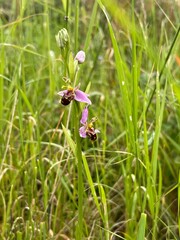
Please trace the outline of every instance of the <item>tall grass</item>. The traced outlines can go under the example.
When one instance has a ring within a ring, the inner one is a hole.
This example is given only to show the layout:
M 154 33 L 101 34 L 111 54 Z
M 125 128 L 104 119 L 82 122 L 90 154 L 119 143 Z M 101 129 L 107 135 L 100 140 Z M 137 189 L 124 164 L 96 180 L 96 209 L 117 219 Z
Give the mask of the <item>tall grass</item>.
M 180 149 L 179 145 L 180 115 L 179 106 L 180 102 L 179 71 L 179 4 L 176 0 L 171 4 L 160 1 L 111 1 L 105 0 L 89 1 L 71 0 L 53 1 L 12 1 L 7 2 L 1 1 L 0 28 L 0 139 L 0 239 L 113 239 L 143 239 L 179 239 L 180 227 L 180 200 L 179 179 Z M 92 103 L 89 109 L 89 118 L 97 116 L 96 128 L 100 130 L 97 141 L 93 142 L 89 139 L 80 139 L 79 132 L 81 114 L 84 104 L 73 102 L 66 107 L 61 104 L 57 92 L 61 90 L 68 78 L 80 84 L 81 89 L 89 93 Z M 61 28 L 67 28 L 70 40 L 69 51 L 74 53 L 69 55 L 58 48 L 55 36 Z M 86 61 L 81 65 L 77 75 L 69 69 L 75 55 L 81 49 L 86 52 Z

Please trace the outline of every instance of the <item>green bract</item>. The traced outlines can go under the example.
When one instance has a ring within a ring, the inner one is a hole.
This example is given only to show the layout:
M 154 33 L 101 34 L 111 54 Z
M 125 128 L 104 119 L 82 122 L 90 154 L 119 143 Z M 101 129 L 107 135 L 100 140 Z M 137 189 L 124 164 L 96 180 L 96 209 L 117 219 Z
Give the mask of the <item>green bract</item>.
M 62 28 L 55 37 L 56 37 L 57 45 L 61 48 L 65 48 L 69 43 L 69 35 L 66 29 L 64 28 Z

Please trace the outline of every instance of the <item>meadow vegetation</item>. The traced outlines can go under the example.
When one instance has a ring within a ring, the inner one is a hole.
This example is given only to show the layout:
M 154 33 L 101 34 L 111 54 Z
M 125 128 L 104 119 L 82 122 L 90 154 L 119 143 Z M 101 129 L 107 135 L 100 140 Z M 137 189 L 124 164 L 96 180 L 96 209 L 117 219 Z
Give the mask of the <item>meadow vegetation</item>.
M 133 0 L 74 0 L 51 1 L 47 0 L 0 0 L 1 7 L 0 12 L 0 239 L 5 240 L 44 240 L 48 239 L 61 240 L 76 239 L 115 240 L 119 239 L 136 240 L 179 239 L 180 231 L 180 68 L 180 6 L 179 1 Z M 61 98 L 57 93 L 62 90 L 69 80 L 80 85 L 80 89 L 88 94 L 92 103 L 89 107 L 89 119 L 96 117 L 95 128 L 99 130 L 96 141 L 79 136 L 80 119 L 85 103 L 72 101 L 67 107 L 60 104 Z M 68 49 L 58 46 L 55 36 L 65 27 L 69 35 Z M 86 60 L 79 66 L 78 74 L 73 73 L 74 57 L 80 49 L 86 53 Z

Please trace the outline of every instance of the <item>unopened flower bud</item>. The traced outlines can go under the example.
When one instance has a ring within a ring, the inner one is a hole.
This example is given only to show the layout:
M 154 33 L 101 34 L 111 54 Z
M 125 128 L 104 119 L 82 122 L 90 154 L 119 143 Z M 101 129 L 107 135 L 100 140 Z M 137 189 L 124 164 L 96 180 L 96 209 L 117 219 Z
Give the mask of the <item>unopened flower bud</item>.
M 81 51 L 78 52 L 75 57 L 75 61 L 76 59 L 80 65 L 82 63 L 85 61 L 85 52 L 81 50 Z
M 69 35 L 66 29 L 64 28 L 62 29 L 61 29 L 55 37 L 56 38 L 57 44 L 60 48 L 65 48 L 69 42 Z

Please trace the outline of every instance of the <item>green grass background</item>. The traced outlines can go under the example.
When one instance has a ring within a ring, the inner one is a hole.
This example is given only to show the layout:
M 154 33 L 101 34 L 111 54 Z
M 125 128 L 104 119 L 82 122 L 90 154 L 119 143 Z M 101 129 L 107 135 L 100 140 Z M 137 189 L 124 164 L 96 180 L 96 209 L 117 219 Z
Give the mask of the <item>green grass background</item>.
M 180 128 L 180 39 L 179 35 L 180 27 L 180 1 L 155 1 L 81 0 L 72 1 L 18 0 L 0 1 L 0 201 L 0 239 L 38 239 L 63 239 L 112 240 L 121 239 L 136 240 L 153 239 L 180 239 Z M 78 50 L 85 50 L 87 59 L 80 67 L 76 81 L 81 84 L 81 90 L 88 91 L 92 104 L 89 109 L 89 117 L 97 117 L 96 128 L 100 130 L 97 141 L 93 143 L 88 139 L 80 139 L 78 135 L 79 121 L 84 104 L 80 103 L 65 107 L 60 104 L 57 93 L 65 84 L 63 78 L 70 78 L 66 66 L 67 62 L 56 43 L 55 36 L 61 28 L 67 28 L 70 39 L 70 49 L 74 57 Z

